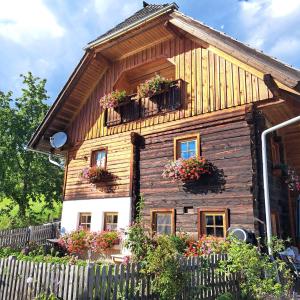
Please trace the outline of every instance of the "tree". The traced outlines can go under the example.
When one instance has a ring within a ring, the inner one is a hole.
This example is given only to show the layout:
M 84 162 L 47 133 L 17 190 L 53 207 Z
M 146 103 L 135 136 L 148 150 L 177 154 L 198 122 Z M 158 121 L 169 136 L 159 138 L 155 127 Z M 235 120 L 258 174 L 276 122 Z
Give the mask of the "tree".
M 62 170 L 56 166 L 50 164 L 46 155 L 39 154 L 25 150 L 26 145 L 32 135 L 42 120 L 49 107 L 45 102 L 48 98 L 45 87 L 46 81 L 34 76 L 30 72 L 26 75 L 21 75 L 23 82 L 22 95 L 14 100 L 12 91 L 5 94 L 0 91 L 0 198 L 9 198 L 19 206 L 19 216 L 25 219 L 25 212 L 29 205 L 29 201 L 34 201 L 45 200 L 48 207 L 51 207 L 54 201 L 61 199 L 61 192 L 63 176 Z

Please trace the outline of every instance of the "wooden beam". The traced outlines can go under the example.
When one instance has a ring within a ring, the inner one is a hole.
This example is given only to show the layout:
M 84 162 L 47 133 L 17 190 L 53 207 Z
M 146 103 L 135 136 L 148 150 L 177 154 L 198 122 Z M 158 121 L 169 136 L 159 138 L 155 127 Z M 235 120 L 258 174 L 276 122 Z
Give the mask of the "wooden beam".
M 264 82 L 269 89 L 272 93 L 274 97 L 278 99 L 279 97 L 279 88 L 277 84 L 273 78 L 271 74 L 265 74 L 263 78 Z
M 108 49 L 120 43 L 125 40 L 128 40 L 133 37 L 144 32 L 161 25 L 166 21 L 166 15 L 162 17 L 157 19 L 150 22 L 146 25 L 144 24 L 138 27 L 127 32 L 125 32 L 120 36 L 118 36 L 114 38 L 109 41 L 98 46 L 95 46 L 95 53 L 100 52 L 106 49 Z
M 94 54 L 94 58 L 98 60 L 100 62 L 106 66 L 104 67 L 111 67 L 112 65 L 112 61 L 100 53 L 99 52 L 95 52 Z
M 294 88 L 297 92 L 300 92 L 300 82 L 299 80 L 297 84 Z
M 184 34 L 178 30 L 178 28 L 173 25 L 168 21 L 167 20 L 164 24 L 165 29 L 172 34 L 175 38 L 178 37 L 181 39 L 185 38 L 184 37 Z
M 286 100 L 292 102 L 292 104 L 299 103 L 300 103 L 300 96 L 296 94 L 278 87 L 277 83 L 276 83 L 271 74 L 265 74 L 264 77 L 264 82 L 270 90 L 274 96 L 274 98 Z

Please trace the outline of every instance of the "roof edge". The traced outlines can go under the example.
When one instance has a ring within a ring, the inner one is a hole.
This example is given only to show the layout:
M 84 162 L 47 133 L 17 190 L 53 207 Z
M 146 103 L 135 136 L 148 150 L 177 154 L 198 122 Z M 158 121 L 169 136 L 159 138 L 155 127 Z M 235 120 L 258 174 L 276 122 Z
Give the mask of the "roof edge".
M 188 32 L 201 40 L 201 39 L 215 47 L 218 48 L 232 56 L 237 58 L 233 52 L 239 52 L 241 56 L 238 59 L 251 66 L 259 70 L 258 63 L 264 65 L 268 68 L 267 73 L 273 73 L 274 78 L 284 85 L 299 93 L 300 89 L 300 70 L 290 66 L 279 60 L 254 48 L 223 33 L 213 28 L 178 11 L 176 11 L 170 16 L 189 27 L 193 27 L 193 30 L 187 30 L 181 27 L 181 29 Z M 195 29 L 201 31 L 201 38 L 196 34 Z M 173 25 L 180 26 L 180 24 L 172 22 L 172 18 L 170 21 Z
M 54 112 L 57 110 L 68 90 L 71 86 L 78 75 L 79 72 L 88 64 L 90 52 L 86 51 L 77 65 L 64 86 L 58 95 L 56 99 L 46 114 L 43 120 L 32 135 L 28 143 L 27 142 L 27 147 L 31 149 L 34 149 L 38 141 L 37 142 L 38 137 L 40 140 L 40 135 L 42 132 L 44 128 L 50 120 Z M 91 55 L 90 58 L 92 57 Z
M 86 50 L 94 48 L 99 45 L 104 43 L 123 34 L 125 32 L 129 30 L 133 29 L 146 22 L 166 13 L 170 11 L 177 10 L 178 10 L 179 6 L 174 2 L 156 12 L 146 17 L 141 19 L 138 21 L 133 23 L 117 31 L 95 41 L 90 43 L 82 49 Z

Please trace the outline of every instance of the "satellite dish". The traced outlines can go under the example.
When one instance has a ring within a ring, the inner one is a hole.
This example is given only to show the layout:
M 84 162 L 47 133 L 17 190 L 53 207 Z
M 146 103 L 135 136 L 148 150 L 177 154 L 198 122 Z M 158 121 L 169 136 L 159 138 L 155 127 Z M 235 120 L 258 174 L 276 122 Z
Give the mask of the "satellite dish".
M 66 144 L 67 140 L 67 134 L 64 132 L 57 132 L 51 137 L 50 138 L 50 143 L 53 148 L 58 149 L 62 147 Z
M 239 240 L 256 245 L 257 245 L 257 240 L 254 233 L 242 228 L 229 228 L 227 232 L 235 237 Z

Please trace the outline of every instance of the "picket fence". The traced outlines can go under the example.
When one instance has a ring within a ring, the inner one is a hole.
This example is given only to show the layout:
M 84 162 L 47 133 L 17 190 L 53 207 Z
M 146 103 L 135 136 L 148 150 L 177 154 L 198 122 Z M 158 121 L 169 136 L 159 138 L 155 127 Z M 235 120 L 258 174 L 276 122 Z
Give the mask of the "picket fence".
M 0 232 L 0 247 L 8 247 L 21 248 L 28 244 L 31 241 L 35 242 L 36 244 L 41 245 L 46 243 L 47 239 L 52 239 L 58 237 L 60 223 L 56 221 L 55 223 L 51 223 L 43 225 L 37 226 L 32 226 L 25 228 L 14 229 L 2 230 Z
M 131 299 L 135 300 L 150 299 L 160 299 L 153 292 L 151 284 L 152 278 L 144 276 L 139 272 L 142 265 L 138 264 L 104 265 L 102 266 L 90 264 L 87 266 L 67 265 L 46 263 L 39 263 L 17 260 L 13 258 L 0 259 L 0 299 L 7 300 L 25 300 L 34 299 L 39 295 L 47 295 L 54 294 L 58 299 L 71 300 L 88 300 L 108 300 Z M 195 258 L 181 259 L 181 263 L 188 276 L 188 280 L 183 293 L 178 299 L 184 300 L 189 299 L 216 299 L 217 296 L 228 291 L 237 295 L 239 291 L 238 282 L 238 276 L 234 274 L 227 276 L 216 271 L 217 263 L 221 260 L 227 259 L 225 255 L 215 255 L 205 258 Z

